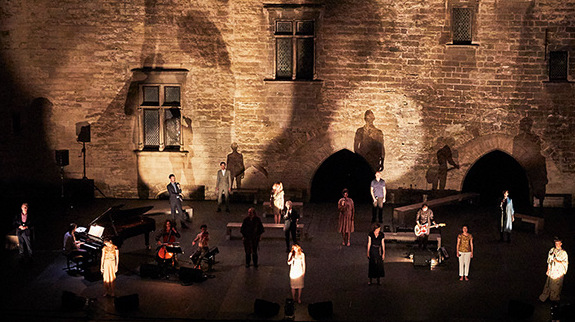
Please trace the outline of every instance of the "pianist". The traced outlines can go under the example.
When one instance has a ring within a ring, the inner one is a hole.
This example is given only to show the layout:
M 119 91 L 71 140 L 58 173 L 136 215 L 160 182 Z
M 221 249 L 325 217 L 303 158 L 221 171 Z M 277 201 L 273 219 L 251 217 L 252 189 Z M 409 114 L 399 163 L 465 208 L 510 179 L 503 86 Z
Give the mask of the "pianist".
M 81 241 L 76 240 L 75 233 L 77 226 L 74 222 L 69 225 L 69 228 L 64 237 L 63 248 L 64 254 L 68 256 L 84 255 L 88 252 L 86 250 L 79 248 L 82 243 Z

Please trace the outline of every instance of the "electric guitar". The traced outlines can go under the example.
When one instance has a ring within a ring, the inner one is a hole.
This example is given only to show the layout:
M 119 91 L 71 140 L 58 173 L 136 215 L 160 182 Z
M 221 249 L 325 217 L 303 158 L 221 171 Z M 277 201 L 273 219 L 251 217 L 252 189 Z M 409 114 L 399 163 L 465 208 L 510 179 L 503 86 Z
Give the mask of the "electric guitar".
M 431 227 L 429 223 L 428 224 L 422 225 L 417 225 L 414 227 L 414 231 L 416 236 L 419 237 L 425 234 L 428 234 L 430 228 L 434 228 L 443 227 L 447 225 L 444 223 L 437 224 L 435 225 L 431 225 Z

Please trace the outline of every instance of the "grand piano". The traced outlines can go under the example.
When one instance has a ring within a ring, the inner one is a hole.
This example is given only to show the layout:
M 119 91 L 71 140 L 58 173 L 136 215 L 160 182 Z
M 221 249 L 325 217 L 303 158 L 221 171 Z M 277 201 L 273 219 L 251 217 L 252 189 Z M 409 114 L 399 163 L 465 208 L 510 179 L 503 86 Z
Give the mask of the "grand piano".
M 120 209 L 125 205 L 121 204 L 109 208 L 103 213 L 92 221 L 89 226 L 98 226 L 103 227 L 103 231 L 100 236 L 94 236 L 87 233 L 77 234 L 77 238 L 85 243 L 81 247 L 89 251 L 101 250 L 104 238 L 110 238 L 115 245 L 120 247 L 126 239 L 142 234 L 144 234 L 146 248 L 149 248 L 149 233 L 156 229 L 156 223 L 154 219 L 144 216 L 144 214 L 154 207 L 152 206 L 127 209 Z

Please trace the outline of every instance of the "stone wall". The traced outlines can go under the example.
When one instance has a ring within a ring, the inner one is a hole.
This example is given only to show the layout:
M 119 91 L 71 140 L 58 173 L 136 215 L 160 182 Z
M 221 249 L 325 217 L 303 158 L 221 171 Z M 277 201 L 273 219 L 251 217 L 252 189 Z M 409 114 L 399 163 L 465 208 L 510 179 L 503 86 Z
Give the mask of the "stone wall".
M 90 122 L 93 140 L 87 144 L 87 174 L 107 196 L 155 198 L 165 188 L 168 173 L 175 173 L 186 189 L 205 185 L 207 197 L 214 198 L 215 175 L 219 162 L 226 159 L 231 142 L 237 142 L 247 168 L 261 172 L 246 179 L 245 185 L 267 189 L 270 183 L 281 179 L 288 188 L 309 190 L 314 173 L 325 159 L 344 148 L 354 152 L 355 131 L 364 125 L 365 110 L 373 110 L 375 127 L 383 131 L 385 150 L 385 177 L 391 187 L 429 188 L 424 175 L 435 162 L 436 150 L 448 144 L 462 169 L 449 173 L 447 188 L 460 189 L 467 170 L 485 153 L 498 149 L 514 155 L 513 139 L 524 132 L 523 137 L 534 138 L 546 165 L 549 192 L 575 193 L 574 91 L 572 83 L 546 83 L 548 50 L 571 50 L 575 39 L 575 1 L 487 0 L 483 1 L 429 0 L 373 0 L 277 1 L 273 3 L 320 4 L 316 31 L 316 82 L 283 82 L 271 80 L 274 63 L 271 14 L 264 1 L 236 0 L 77 1 L 21 1 L 3 2 L 0 14 L 1 57 L 5 82 L 0 89 L 2 102 L 0 135 L 9 138 L 0 144 L 4 182 L 16 181 L 19 175 L 43 177 L 45 181 L 57 180 L 58 169 L 52 160 L 52 150 L 70 149 L 70 165 L 65 167 L 66 177 L 82 178 L 81 146 L 76 142 L 76 122 Z M 132 70 L 143 67 L 188 69 L 183 94 L 183 153 L 147 152 L 138 158 L 138 112 L 133 103 L 135 87 Z M 470 6 L 476 11 L 472 45 L 451 45 L 450 7 L 460 5 Z M 27 164 L 20 162 L 29 152 L 38 155 L 38 161 Z M 533 125 L 526 131 L 519 128 L 521 119 Z M 44 113 L 31 115 L 40 100 Z M 569 75 L 575 74 L 575 65 L 570 58 Z M 297 12 L 308 7 L 289 7 Z

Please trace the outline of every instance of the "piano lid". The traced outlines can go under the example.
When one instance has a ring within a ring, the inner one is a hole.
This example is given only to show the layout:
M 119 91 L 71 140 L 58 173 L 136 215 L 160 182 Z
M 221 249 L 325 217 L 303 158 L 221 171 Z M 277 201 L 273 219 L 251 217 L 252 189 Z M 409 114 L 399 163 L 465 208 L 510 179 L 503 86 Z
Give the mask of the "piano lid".
M 103 235 L 110 236 L 110 235 L 117 236 L 122 225 L 133 223 L 141 221 L 144 214 L 153 208 L 153 206 L 149 206 L 127 209 L 121 209 L 125 204 L 120 204 L 109 208 L 99 216 L 94 219 L 90 224 L 91 227 L 95 225 L 102 226 L 105 231 Z

